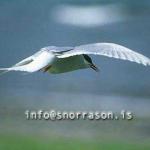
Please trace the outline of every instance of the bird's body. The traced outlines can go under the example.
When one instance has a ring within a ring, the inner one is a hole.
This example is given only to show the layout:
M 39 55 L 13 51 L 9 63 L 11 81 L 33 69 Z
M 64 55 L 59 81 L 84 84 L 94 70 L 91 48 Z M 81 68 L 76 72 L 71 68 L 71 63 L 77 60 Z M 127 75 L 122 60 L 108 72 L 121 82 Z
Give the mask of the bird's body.
M 0 68 L 0 71 L 4 72 L 13 71 L 17 71 L 34 72 L 39 71 L 48 72 L 54 74 L 56 74 L 68 72 L 80 69 L 91 68 L 95 70 L 96 71 L 98 71 L 98 68 L 93 64 L 92 60 L 88 55 L 90 54 L 99 55 L 116 58 L 116 59 L 120 59 L 132 61 L 141 64 L 146 65 L 144 66 L 150 65 L 150 59 L 147 57 L 143 55 L 118 44 L 110 43 L 93 43 L 95 44 L 90 44 L 73 47 L 61 47 L 51 46 L 42 48 L 42 49 L 33 55 L 21 61 L 13 66 L 9 68 Z
M 55 74 L 68 72 L 80 69 L 88 68 L 88 66 L 85 61 L 87 60 L 85 60 L 83 55 L 78 55 L 80 56 L 74 56 L 66 58 L 61 58 L 54 62 L 54 63 L 48 71 L 50 73 Z

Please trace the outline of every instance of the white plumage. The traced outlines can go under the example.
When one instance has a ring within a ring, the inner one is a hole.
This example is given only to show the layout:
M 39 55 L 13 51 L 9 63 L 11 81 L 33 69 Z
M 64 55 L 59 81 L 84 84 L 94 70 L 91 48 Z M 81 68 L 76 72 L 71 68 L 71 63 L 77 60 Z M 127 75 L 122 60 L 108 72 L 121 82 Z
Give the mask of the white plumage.
M 123 46 L 117 44 L 111 43 L 97 43 L 93 44 L 90 44 L 78 46 L 74 48 L 74 49 L 67 52 L 62 55 L 58 56 L 58 58 L 64 58 L 76 55 L 87 54 L 101 55 L 109 57 L 114 57 L 112 58 L 127 60 L 132 61 L 138 63 L 140 63 L 144 65 L 150 65 L 150 59 L 141 54 L 138 53 Z
M 0 70 L 4 72 L 11 71 L 17 71 L 34 72 L 39 71 L 41 70 L 45 72 L 47 71 L 51 73 L 62 73 L 71 71 L 79 69 L 90 68 L 90 67 L 94 69 L 95 70 L 97 70 L 97 67 L 93 64 L 91 58 L 87 55 L 90 54 L 99 55 L 116 58 L 118 59 L 127 60 L 141 64 L 146 65 L 144 66 L 150 65 L 150 59 L 147 57 L 143 55 L 118 44 L 110 43 L 93 43 L 95 44 L 90 44 L 73 47 L 61 47 L 51 46 L 43 48 L 39 51 L 33 55 L 21 61 L 13 66 L 9 68 L 0 68 Z

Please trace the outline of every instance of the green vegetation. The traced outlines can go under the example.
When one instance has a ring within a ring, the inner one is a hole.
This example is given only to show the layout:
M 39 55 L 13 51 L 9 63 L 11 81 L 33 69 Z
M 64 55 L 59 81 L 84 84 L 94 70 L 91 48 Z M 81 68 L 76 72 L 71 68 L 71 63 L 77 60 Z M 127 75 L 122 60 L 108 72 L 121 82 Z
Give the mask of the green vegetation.
M 46 137 L 40 137 L 40 138 L 37 136 L 17 135 L 1 135 L 0 138 L 0 150 L 52 150 L 77 150 L 81 149 L 84 150 L 121 150 L 140 150 L 144 149 L 145 150 L 149 150 L 150 148 L 150 142 L 146 141 L 142 143 L 137 141 L 124 141 L 120 139 L 114 139 L 110 140 L 104 139 L 106 140 L 96 139 L 90 139 L 86 138 L 81 139 L 66 137 Z

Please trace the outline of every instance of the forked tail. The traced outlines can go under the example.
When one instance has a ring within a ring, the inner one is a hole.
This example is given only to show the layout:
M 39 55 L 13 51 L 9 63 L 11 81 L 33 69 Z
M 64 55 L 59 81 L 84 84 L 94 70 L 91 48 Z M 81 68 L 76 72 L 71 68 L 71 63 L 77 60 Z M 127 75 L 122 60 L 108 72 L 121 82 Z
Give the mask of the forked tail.
M 11 71 L 11 70 L 8 69 L 10 68 L 0 68 L 0 76 Z

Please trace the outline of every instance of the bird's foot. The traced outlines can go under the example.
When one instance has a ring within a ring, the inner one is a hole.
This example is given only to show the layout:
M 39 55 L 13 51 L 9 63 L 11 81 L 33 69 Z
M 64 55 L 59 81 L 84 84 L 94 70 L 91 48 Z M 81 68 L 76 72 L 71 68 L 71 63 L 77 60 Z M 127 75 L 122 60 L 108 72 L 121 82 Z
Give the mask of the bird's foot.
M 46 72 L 51 68 L 51 65 L 49 65 L 45 67 L 40 70 L 41 71 L 45 73 Z

